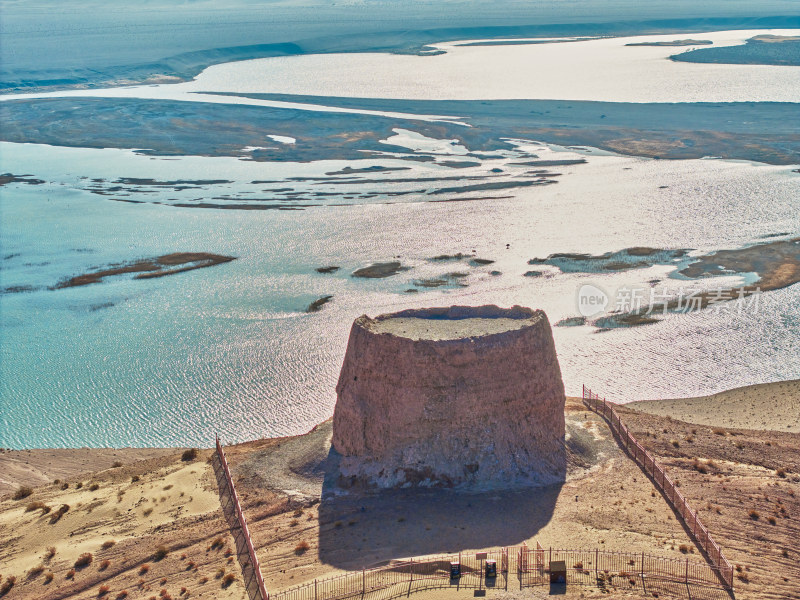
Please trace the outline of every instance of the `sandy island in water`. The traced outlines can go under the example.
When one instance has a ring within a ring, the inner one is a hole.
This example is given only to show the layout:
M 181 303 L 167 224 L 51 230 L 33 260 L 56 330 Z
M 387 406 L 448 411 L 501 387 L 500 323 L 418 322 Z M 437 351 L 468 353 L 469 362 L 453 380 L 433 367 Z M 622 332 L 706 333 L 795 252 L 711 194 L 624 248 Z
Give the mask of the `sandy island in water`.
M 232 261 L 235 257 L 199 252 L 193 253 L 173 253 L 149 259 L 144 259 L 133 262 L 114 265 L 108 268 L 72 277 L 58 283 L 53 288 L 57 289 L 81 286 L 100 282 L 106 277 L 124 274 L 137 273 L 133 279 L 142 279 L 162 277 L 201 268 L 208 267 Z

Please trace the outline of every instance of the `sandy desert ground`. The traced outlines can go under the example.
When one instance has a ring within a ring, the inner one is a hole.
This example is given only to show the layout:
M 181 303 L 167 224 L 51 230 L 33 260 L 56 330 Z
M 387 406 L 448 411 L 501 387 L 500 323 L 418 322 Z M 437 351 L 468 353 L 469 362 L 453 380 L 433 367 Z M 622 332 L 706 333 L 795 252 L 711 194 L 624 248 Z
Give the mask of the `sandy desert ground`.
M 572 398 L 566 409 L 569 467 L 566 482 L 547 488 L 466 493 L 449 490 L 400 490 L 375 493 L 335 487 L 335 457 L 329 454 L 331 423 L 325 422 L 304 436 L 249 442 L 226 449 L 269 590 L 274 591 L 339 572 L 384 564 L 404 557 L 506 546 L 537 540 L 545 547 L 590 548 L 643 552 L 670 557 L 701 559 L 699 552 L 647 477 L 616 445 L 605 423 Z M 91 450 L 5 451 L 0 455 L 5 491 L 29 484 L 32 493 L 16 501 L 12 490 L 0 502 L 0 585 L 15 577 L 7 598 L 246 598 L 235 544 L 220 506 L 212 450 L 203 450 L 186 461 L 181 449 L 164 450 Z M 619 412 L 633 432 L 667 468 L 737 568 L 736 597 L 760 599 L 800 598 L 800 555 L 796 541 L 800 532 L 800 435 L 786 429 L 785 403 L 797 401 L 797 382 L 785 382 L 730 391 L 713 397 L 675 402 L 695 402 L 692 425 L 677 408 L 673 416 L 660 416 L 623 406 Z M 510 589 L 490 592 L 491 596 L 510 600 L 548 595 L 548 588 Z M 472 596 L 472 590 L 447 590 L 419 592 L 415 597 L 431 599 Z M 566 596 L 587 598 L 606 594 L 596 586 L 571 586 Z M 739 425 L 761 425 L 761 429 L 737 428 L 714 419 L 719 414 Z M 690 597 L 685 589 L 661 591 L 661 597 Z M 614 590 L 621 597 L 644 597 L 639 589 Z M 766 415 L 763 423 L 752 423 L 750 409 Z M 728 598 L 722 591 L 702 590 L 704 597 Z M 738 412 L 730 409 L 731 402 L 747 406 Z M 90 554 L 91 561 L 81 566 L 80 556 Z M 665 401 L 653 404 L 653 410 L 664 410 Z

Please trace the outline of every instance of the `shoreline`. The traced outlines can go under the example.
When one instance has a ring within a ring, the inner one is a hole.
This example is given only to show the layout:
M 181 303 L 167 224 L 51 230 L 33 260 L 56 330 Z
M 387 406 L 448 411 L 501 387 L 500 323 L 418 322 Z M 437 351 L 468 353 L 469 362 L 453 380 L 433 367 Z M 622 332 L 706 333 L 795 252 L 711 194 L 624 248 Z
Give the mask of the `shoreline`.
M 701 425 L 758 431 L 777 431 L 787 433 L 800 433 L 800 379 L 796 379 L 741 387 L 706 396 L 687 398 L 635 401 L 621 406 L 656 416 L 670 416 L 675 420 Z M 44 485 L 56 478 L 69 478 L 101 470 L 113 469 L 115 463 L 120 462 L 124 465 L 181 453 L 186 447 L 154 447 L 130 448 L 58 448 L 0 449 L 0 472 L 4 474 L 0 481 L 0 497 L 21 485 Z M 226 446 L 232 448 L 262 443 L 268 444 L 306 436 L 331 419 L 326 419 L 303 434 L 270 438 L 259 438 Z M 763 422 L 756 422 L 752 411 L 757 411 Z M 580 402 L 580 398 L 568 397 L 569 401 Z M 212 445 L 200 449 L 211 449 Z
M 282 40 L 274 43 L 232 46 L 181 52 L 144 63 L 93 68 L 89 66 L 42 73 L 37 80 L 35 70 L 18 76 L 17 71 L 0 74 L 0 95 L 124 87 L 185 82 L 191 80 L 208 67 L 229 62 L 284 56 L 299 56 L 313 54 L 382 52 L 395 54 L 432 55 L 436 52 L 432 45 L 468 39 L 490 39 L 591 36 L 618 37 L 649 35 L 675 35 L 701 33 L 717 30 L 748 29 L 757 21 L 760 28 L 779 29 L 800 27 L 800 15 L 774 15 L 763 17 L 710 17 L 697 24 L 697 19 L 653 19 L 590 23 L 552 23 L 482 27 L 475 25 L 375 32 L 367 31 L 344 34 L 335 32 L 305 39 Z

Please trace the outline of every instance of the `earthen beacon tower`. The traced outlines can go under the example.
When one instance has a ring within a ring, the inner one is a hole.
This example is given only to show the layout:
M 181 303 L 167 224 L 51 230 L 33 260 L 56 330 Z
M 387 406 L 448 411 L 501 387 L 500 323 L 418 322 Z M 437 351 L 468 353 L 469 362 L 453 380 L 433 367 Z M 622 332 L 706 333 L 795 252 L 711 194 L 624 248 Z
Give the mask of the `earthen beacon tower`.
M 566 467 L 564 406 L 565 393 L 549 321 L 543 311 L 516 306 L 512 308 L 455 306 L 447 308 L 410 310 L 370 318 L 364 315 L 354 321 L 338 384 L 333 426 L 333 448 L 341 455 L 340 468 L 342 481 L 384 487 L 477 485 L 499 483 L 547 483 L 563 480 Z

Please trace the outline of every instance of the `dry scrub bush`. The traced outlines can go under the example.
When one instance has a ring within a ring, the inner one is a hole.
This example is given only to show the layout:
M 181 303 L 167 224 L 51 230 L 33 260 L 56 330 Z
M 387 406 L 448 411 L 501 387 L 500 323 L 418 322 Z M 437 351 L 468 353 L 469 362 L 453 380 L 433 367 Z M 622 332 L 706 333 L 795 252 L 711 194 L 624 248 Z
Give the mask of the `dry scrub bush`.
M 49 572 L 45 574 L 45 583 L 48 584 L 53 581 L 54 577 L 54 573 L 50 572 Z
M 110 560 L 106 559 L 100 563 L 99 568 L 100 571 L 105 571 L 110 565 Z
M 43 571 L 44 573 L 45 568 L 43 564 L 41 564 L 32 568 L 31 568 L 27 575 L 28 578 L 31 579 L 38 577 Z
M 236 578 L 235 574 L 231 573 L 227 573 L 223 578 L 223 584 L 222 582 L 223 587 L 229 587 L 236 579 Z
M 297 555 L 301 555 L 308 551 L 310 547 L 309 543 L 307 541 L 303 540 L 297 544 L 294 550 L 295 554 Z
M 76 572 L 75 569 L 70 569 L 67 573 L 65 577 L 66 579 L 70 579 L 70 580 L 74 578 Z
M 752 509 L 748 512 L 748 516 L 752 519 L 757 521 L 760 517 L 760 513 L 757 510 L 753 509 Z
M 99 489 L 99 484 L 95 483 L 93 483 L 89 486 L 89 490 L 91 491 L 95 491 Z
M 64 504 L 54 513 L 53 513 L 50 519 L 50 524 L 54 524 L 58 522 L 62 518 L 64 514 L 69 511 L 70 507 L 68 504 Z
M 116 544 L 116 540 L 108 540 L 102 543 L 101 547 L 103 550 L 108 549 L 112 547 Z
M 98 592 L 98 597 L 101 597 L 108 594 L 110 591 L 110 587 L 106 584 L 104 584 L 99 587 Z
M 8 576 L 0 585 L 0 598 L 8 594 L 15 584 L 16 580 L 16 577 L 12 575 Z
M 83 568 L 91 564 L 93 560 L 93 555 L 87 552 L 81 554 L 74 564 L 74 568 Z
M 148 573 L 150 569 L 150 565 L 147 563 L 145 563 L 140 566 L 139 573 L 141 575 Z
M 195 460 L 197 458 L 199 451 L 197 448 L 191 448 L 184 451 L 181 457 L 181 460 L 186 462 Z
M 19 486 L 12 496 L 12 500 L 21 500 L 31 495 L 33 492 L 32 488 L 28 486 Z
M 41 510 L 43 515 L 49 513 L 51 509 L 44 502 L 40 501 L 34 501 L 27 504 L 26 507 L 25 512 L 32 512 L 36 510 Z
M 163 545 L 159 545 L 156 550 L 154 554 L 154 561 L 158 561 L 162 560 L 168 555 L 169 551 L 167 547 Z
M 220 536 L 214 539 L 210 547 L 213 549 L 219 549 L 225 546 L 225 542 L 224 538 Z

